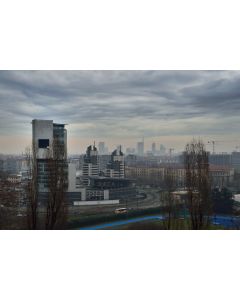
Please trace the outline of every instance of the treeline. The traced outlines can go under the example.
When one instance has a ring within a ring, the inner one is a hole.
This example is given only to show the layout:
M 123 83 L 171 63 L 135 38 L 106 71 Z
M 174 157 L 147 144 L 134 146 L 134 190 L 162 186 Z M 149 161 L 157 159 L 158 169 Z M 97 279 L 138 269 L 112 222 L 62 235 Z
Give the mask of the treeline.
M 165 181 L 164 185 L 165 189 L 164 196 L 162 200 L 165 211 L 165 229 L 181 229 L 183 216 L 184 216 L 184 228 L 196 230 L 209 229 L 211 228 L 211 216 L 218 214 L 228 214 L 232 215 L 234 213 L 233 206 L 234 202 L 232 193 L 227 188 L 221 189 L 215 189 L 211 190 L 211 179 L 209 173 L 209 166 L 208 155 L 205 146 L 201 140 L 194 139 L 186 145 L 184 155 L 184 164 L 186 175 L 185 190 L 180 192 L 176 192 L 177 185 L 175 176 L 170 167 L 165 177 Z

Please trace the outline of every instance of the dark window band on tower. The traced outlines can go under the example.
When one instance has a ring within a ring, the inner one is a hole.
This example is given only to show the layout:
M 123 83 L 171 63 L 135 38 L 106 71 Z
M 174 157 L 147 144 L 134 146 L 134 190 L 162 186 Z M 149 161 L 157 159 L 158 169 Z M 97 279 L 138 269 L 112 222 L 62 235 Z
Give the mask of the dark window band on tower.
M 39 139 L 38 142 L 38 147 L 41 148 L 48 148 L 49 146 L 49 139 Z

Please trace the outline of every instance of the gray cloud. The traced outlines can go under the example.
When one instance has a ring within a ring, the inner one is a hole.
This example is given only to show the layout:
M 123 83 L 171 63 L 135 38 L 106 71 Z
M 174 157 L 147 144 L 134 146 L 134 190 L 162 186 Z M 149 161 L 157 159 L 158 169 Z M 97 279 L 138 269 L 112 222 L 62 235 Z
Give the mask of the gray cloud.
M 23 134 L 30 134 L 31 128 L 28 123 L 34 118 L 52 119 L 58 122 L 64 122 L 70 124 L 69 128 L 73 136 L 84 137 L 98 136 L 103 137 L 137 137 L 143 134 L 147 136 L 176 135 L 193 135 L 197 134 L 208 135 L 219 133 L 225 134 L 234 133 L 238 134 L 237 127 L 231 126 L 232 122 L 239 122 L 240 96 L 240 72 L 236 71 L 0 71 L 0 135 Z

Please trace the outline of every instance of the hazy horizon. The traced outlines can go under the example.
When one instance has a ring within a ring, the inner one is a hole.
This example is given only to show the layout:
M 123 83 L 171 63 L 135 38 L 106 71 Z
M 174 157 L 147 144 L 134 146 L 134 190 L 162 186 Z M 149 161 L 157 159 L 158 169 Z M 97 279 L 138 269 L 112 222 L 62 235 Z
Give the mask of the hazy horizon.
M 68 153 L 84 153 L 87 145 L 104 140 L 111 151 L 117 145 L 122 144 L 126 147 L 136 147 L 136 143 L 144 136 L 145 140 L 145 150 L 150 150 L 152 142 L 156 142 L 158 149 L 160 144 L 164 144 L 168 148 L 174 148 L 176 152 L 183 150 L 185 144 L 193 137 L 201 137 L 207 144 L 207 140 L 216 140 L 216 152 L 234 151 L 239 146 L 240 138 L 238 126 L 239 120 L 238 112 L 240 108 L 240 71 L 234 71 L 0 71 L 0 153 L 18 154 L 24 151 L 25 147 L 31 144 L 31 119 L 50 119 L 57 123 L 66 123 L 68 132 Z M 211 144 L 206 149 L 211 150 Z

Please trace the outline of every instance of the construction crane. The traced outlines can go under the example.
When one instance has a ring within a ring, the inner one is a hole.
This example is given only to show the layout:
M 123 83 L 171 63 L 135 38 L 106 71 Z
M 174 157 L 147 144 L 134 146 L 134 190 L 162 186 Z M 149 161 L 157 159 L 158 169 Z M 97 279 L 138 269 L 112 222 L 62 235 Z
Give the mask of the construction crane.
M 206 143 L 211 144 L 212 144 L 212 154 L 215 154 L 216 146 L 217 143 L 225 143 L 234 142 L 237 140 L 224 140 L 226 141 L 222 140 L 211 140 Z M 239 148 L 240 148 L 238 145 L 235 147 L 235 148 L 237 152 Z
M 212 143 L 212 154 L 215 154 L 215 145 L 216 141 L 212 140 L 213 141 L 208 141 L 208 144 Z
M 215 154 L 215 147 L 216 143 L 223 142 L 225 141 L 220 141 L 212 140 L 207 142 L 209 143 L 207 144 L 212 144 L 212 154 Z

